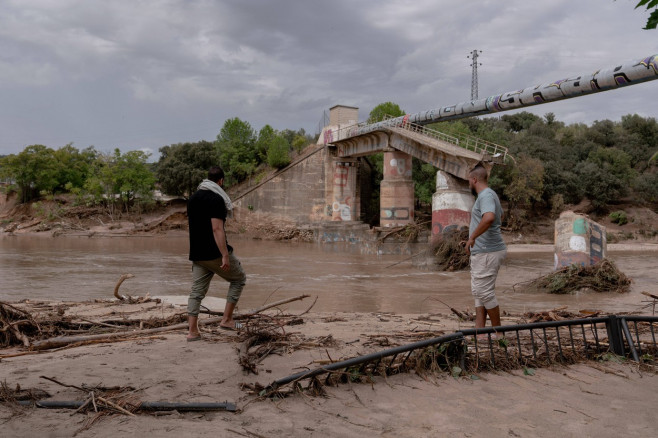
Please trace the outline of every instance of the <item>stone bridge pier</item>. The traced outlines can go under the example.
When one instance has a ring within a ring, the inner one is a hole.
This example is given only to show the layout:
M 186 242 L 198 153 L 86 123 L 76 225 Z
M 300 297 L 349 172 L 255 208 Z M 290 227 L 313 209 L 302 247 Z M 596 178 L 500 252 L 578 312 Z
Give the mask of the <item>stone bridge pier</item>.
M 470 213 L 475 202 L 475 198 L 471 193 L 469 188 L 468 181 L 454 176 L 444 171 L 438 170 L 436 177 L 436 191 L 432 197 L 432 243 L 440 240 L 442 234 L 451 230 L 458 229 L 464 226 L 469 228 L 470 220 Z
M 391 151 L 385 151 L 383 155 L 383 179 L 380 186 L 380 227 L 386 227 L 403 226 L 414 222 L 414 184 L 412 178 L 412 159 L 411 155 L 395 150 Z
M 359 163 L 357 159 L 342 158 L 334 160 L 333 173 L 333 188 L 332 221 L 352 221 L 359 220 L 360 214 L 359 208 L 360 206 L 358 188 L 357 183 L 358 179 Z

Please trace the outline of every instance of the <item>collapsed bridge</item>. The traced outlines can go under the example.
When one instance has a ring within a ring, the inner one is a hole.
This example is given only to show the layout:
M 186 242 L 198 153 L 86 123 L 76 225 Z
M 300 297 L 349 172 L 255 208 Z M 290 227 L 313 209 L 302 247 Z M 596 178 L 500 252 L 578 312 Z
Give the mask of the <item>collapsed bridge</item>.
M 403 226 L 414 222 L 414 186 L 412 178 L 412 156 L 437 167 L 436 190 L 432 199 L 432 237 L 436 237 L 449 229 L 468 225 L 474 199 L 469 190 L 466 180 L 469 171 L 479 162 L 489 168 L 504 161 L 508 155 L 507 148 L 474 137 L 449 135 L 426 126 L 433 123 L 518 109 L 620 88 L 658 79 L 658 54 L 640 59 L 584 74 L 574 75 L 545 84 L 532 86 L 479 99 L 370 123 L 358 123 L 358 108 L 338 105 L 331 108 L 329 124 L 323 128 L 316 146 L 286 168 L 244 190 L 235 197 L 238 204 L 253 210 L 286 215 L 300 222 L 354 222 L 368 220 L 367 206 L 370 196 L 367 185 L 368 175 L 373 169 L 364 157 L 376 153 L 384 153 L 384 174 L 380 189 L 379 222 L 382 227 Z

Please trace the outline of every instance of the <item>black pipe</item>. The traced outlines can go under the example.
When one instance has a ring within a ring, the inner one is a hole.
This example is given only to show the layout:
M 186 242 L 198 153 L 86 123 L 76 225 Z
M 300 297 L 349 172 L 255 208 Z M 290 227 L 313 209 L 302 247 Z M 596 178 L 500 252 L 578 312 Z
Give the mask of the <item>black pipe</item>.
M 167 402 L 142 402 L 139 406 L 138 410 L 159 411 L 176 410 L 181 412 L 200 411 L 212 411 L 223 410 L 231 412 L 236 412 L 236 404 L 227 402 L 221 403 L 189 403 Z M 35 406 L 43 408 L 60 409 L 78 409 L 87 402 L 86 400 L 80 401 L 76 400 L 68 401 L 46 400 L 34 401 L 27 400 L 17 402 L 23 406 Z

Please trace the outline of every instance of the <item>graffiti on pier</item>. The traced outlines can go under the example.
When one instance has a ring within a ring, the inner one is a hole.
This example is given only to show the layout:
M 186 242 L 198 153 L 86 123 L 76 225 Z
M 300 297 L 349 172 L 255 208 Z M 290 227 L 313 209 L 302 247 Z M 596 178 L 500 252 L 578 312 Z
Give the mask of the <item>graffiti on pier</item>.
M 381 209 L 380 217 L 383 219 L 396 220 L 409 220 L 412 215 L 411 209 L 408 207 L 387 207 Z

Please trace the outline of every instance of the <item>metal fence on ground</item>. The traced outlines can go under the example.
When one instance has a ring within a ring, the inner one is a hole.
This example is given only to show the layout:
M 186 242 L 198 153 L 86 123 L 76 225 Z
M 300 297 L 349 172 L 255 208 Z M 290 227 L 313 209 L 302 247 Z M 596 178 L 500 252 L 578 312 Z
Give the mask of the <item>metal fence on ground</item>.
M 441 369 L 459 373 L 464 372 L 471 373 L 488 370 L 506 370 L 524 367 L 540 367 L 558 363 L 567 364 L 588 359 L 600 358 L 607 354 L 628 357 L 635 361 L 654 361 L 658 354 L 654 324 L 658 324 L 658 316 L 623 316 L 612 315 L 599 317 L 534 323 L 476 329 L 466 329 L 450 334 L 423 340 L 322 366 L 315 369 L 299 372 L 275 381 L 268 387 L 270 392 L 275 392 L 284 385 L 293 384 L 300 386 L 303 380 L 313 380 L 325 375 L 325 384 L 381 375 L 390 375 L 414 369 Z

